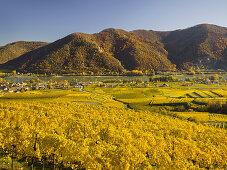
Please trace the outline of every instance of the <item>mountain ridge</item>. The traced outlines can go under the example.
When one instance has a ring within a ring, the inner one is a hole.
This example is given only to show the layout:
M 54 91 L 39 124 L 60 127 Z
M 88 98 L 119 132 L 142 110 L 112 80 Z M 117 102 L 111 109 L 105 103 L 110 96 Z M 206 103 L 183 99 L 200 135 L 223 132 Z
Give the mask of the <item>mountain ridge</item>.
M 195 26 L 184 29 L 180 29 L 172 31 L 155 31 L 151 30 L 145 34 L 150 34 L 151 31 L 158 35 L 159 39 L 164 44 L 164 48 L 168 51 L 168 59 L 172 62 L 177 65 L 178 68 L 188 69 L 193 67 L 198 68 L 217 69 L 219 68 L 227 70 L 226 52 L 227 44 L 227 28 L 209 24 L 200 24 Z
M 82 73 L 91 74 L 115 72 L 122 72 L 135 70 L 148 71 L 160 70 L 162 71 L 173 70 L 177 67 L 179 69 L 198 69 L 202 68 L 209 69 L 223 69 L 227 70 L 227 28 L 208 24 L 202 24 L 184 29 L 180 29 L 172 31 L 164 31 L 142 30 L 126 31 L 121 29 L 107 28 L 98 33 L 93 34 L 77 33 L 73 33 L 65 37 L 54 42 L 28 52 L 2 65 L 3 68 L 10 67 L 11 69 L 15 69 L 21 72 L 59 73 Z

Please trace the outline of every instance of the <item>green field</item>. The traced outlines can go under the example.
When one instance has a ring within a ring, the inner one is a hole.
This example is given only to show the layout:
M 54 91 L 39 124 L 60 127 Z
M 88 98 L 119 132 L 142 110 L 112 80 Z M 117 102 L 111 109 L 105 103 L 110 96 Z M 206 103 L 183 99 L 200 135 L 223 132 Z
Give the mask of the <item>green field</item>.
M 188 118 L 193 117 L 193 119 L 199 122 L 205 122 L 212 121 L 216 122 L 218 121 L 222 121 L 226 122 L 227 120 L 225 119 L 209 116 L 211 114 L 205 111 L 201 111 L 209 102 L 218 103 L 216 102 L 223 104 L 227 102 L 227 85 L 212 85 L 196 84 L 189 86 L 182 86 L 182 83 L 175 82 L 177 83 L 168 83 L 170 87 L 155 87 L 158 85 L 152 85 L 149 87 L 139 87 L 141 88 L 131 86 L 131 87 L 124 86 L 124 87 L 119 86 L 116 88 L 102 88 L 94 86 L 95 87 L 88 87 L 87 90 L 99 93 L 102 93 L 114 96 L 116 100 L 126 104 L 134 109 L 155 111 L 159 112 L 161 108 L 161 110 L 165 109 L 169 114 L 176 114 L 183 117 Z M 176 112 L 177 108 L 182 105 L 189 107 L 182 112 L 179 107 L 179 112 Z M 217 114 L 223 117 L 226 115 Z

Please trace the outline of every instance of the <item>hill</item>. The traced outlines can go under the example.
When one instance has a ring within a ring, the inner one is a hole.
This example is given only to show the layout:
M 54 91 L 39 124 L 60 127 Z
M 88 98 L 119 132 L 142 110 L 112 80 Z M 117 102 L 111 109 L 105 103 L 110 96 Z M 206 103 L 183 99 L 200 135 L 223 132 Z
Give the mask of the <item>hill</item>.
M 108 73 L 136 70 L 152 72 L 154 70 L 164 71 L 169 70 L 174 70 L 176 67 L 180 69 L 196 69 L 200 68 L 211 69 L 223 69 L 227 70 L 227 28 L 214 25 L 203 24 L 181 30 L 169 31 L 136 30 L 130 32 L 118 29 L 109 28 L 104 30 L 99 33 L 93 34 L 74 33 L 52 43 L 26 53 L 15 59 L 10 61 L 0 67 L 15 69 L 21 72 L 57 73 L 105 74 Z
M 91 74 L 96 73 L 100 74 L 114 72 L 122 72 L 126 70 L 169 70 L 174 68 L 174 66 L 167 58 L 167 52 L 162 45 L 157 42 L 155 42 L 138 37 L 127 31 L 114 29 L 106 29 L 99 33 L 95 34 L 89 34 L 77 33 L 71 34 L 50 44 L 27 53 L 14 60 L 8 62 L 3 66 L 23 72 L 56 73 L 68 73 L 70 72 Z
M 227 70 L 227 61 L 226 57 L 227 51 L 227 28 L 222 27 L 214 25 L 205 24 L 201 24 L 196 26 L 181 30 L 169 31 L 165 32 L 155 31 L 134 31 L 136 34 L 145 38 L 156 39 L 160 41 L 164 46 L 165 50 L 168 51 L 168 58 L 172 63 L 176 64 L 178 68 L 188 69 L 195 68 L 218 69 L 223 69 Z
M 33 42 L 19 41 L 17 42 L 11 43 L 0 47 L 0 64 L 6 63 L 8 61 L 16 58 L 28 52 L 41 47 L 48 44 L 49 43 L 43 42 Z

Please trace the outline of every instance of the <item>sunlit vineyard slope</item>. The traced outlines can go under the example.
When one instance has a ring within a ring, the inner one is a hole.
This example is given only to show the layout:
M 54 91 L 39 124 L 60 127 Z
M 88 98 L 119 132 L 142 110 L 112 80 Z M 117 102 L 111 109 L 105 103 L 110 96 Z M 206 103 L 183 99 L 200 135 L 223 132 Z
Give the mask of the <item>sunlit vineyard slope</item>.
M 54 95 L 50 92 L 40 93 L 28 93 L 23 97 L 20 95 L 15 94 L 3 97 L 0 105 L 0 145 L 6 153 L 12 153 L 13 146 L 15 146 L 14 155 L 19 159 L 40 161 L 53 162 L 54 158 L 55 166 L 63 167 L 94 169 L 150 169 L 154 168 L 163 169 L 222 169 L 226 168 L 227 152 L 227 134 L 226 130 L 180 120 L 175 118 L 145 111 L 136 111 L 124 108 L 121 106 L 117 107 L 113 104 L 106 105 L 106 101 L 112 101 L 111 97 L 104 94 L 98 94 L 87 92 L 66 91 L 65 94 L 60 92 Z M 96 105 L 88 102 L 83 104 L 78 103 L 85 100 L 96 101 Z M 34 95 L 32 99 L 28 97 Z

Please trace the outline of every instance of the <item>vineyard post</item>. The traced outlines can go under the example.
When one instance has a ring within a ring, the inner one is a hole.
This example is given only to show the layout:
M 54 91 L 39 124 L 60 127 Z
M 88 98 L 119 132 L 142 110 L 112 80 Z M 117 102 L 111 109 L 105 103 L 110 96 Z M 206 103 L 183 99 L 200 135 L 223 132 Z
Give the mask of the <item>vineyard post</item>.
M 12 155 L 12 162 L 11 166 L 12 170 L 13 170 L 13 163 L 14 156 L 13 152 L 14 154 L 14 150 L 16 146 L 17 145 L 11 145 L 13 146 Z
M 37 139 L 37 137 L 38 133 L 37 133 L 35 138 L 35 142 L 33 148 L 34 151 L 38 150 L 37 149 L 36 145 Z M 34 162 L 34 157 L 32 157 L 32 165 L 31 166 L 32 170 L 33 170 Z
M 175 144 L 173 140 L 172 143 L 172 150 L 173 152 L 171 156 L 171 159 L 174 163 L 175 159 L 175 145 L 174 147 Z
M 55 170 L 55 154 L 53 154 L 53 170 Z
M 63 162 L 62 160 L 59 166 L 59 170 L 62 170 L 63 168 Z M 61 157 L 62 159 L 62 155 L 61 153 Z
M 63 161 L 61 161 L 61 163 L 59 165 L 59 170 L 62 170 L 63 168 Z
M 84 126 L 84 140 L 86 138 L 85 125 Z
M 43 166 L 42 169 L 44 170 L 45 168 L 45 163 L 46 157 L 43 156 L 42 158 L 43 162 Z
M 32 162 L 31 169 L 33 170 L 33 163 L 34 161 L 32 156 Z
M 44 170 L 45 168 L 45 161 L 43 159 L 43 165 L 42 169 Z

